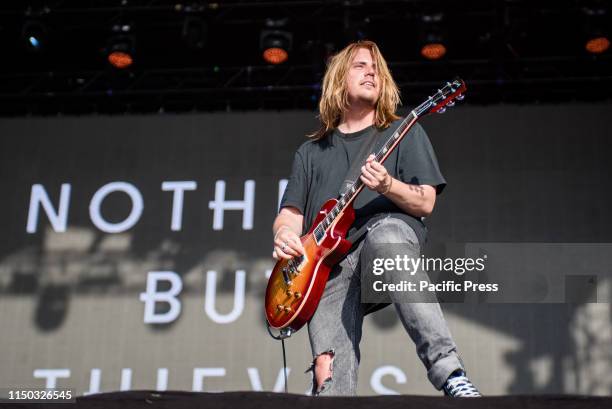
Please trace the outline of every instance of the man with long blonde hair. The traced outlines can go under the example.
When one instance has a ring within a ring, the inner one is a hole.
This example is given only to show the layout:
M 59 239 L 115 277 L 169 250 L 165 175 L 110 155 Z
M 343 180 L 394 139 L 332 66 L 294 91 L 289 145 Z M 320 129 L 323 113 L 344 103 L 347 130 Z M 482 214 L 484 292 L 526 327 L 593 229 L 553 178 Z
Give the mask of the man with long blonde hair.
M 335 266 L 330 275 L 318 308 L 307 326 L 313 355 L 312 395 L 352 395 L 356 393 L 362 324 L 364 316 L 373 310 L 372 304 L 362 302 L 362 278 L 368 262 L 381 255 L 381 248 L 399 248 L 403 254 L 418 259 L 427 231 L 422 219 L 432 213 L 437 195 L 441 193 L 447 183 L 441 173 L 431 144 L 422 127 L 416 124 L 382 165 L 374 160 L 374 155 L 368 156 L 359 176 L 368 189 L 364 189 L 354 201 L 356 220 L 346 237 L 354 244 L 349 254 Z M 330 59 L 324 78 L 319 108 L 320 128 L 296 151 L 290 178 L 281 202 L 281 209 L 273 224 L 274 242 L 274 257 L 289 259 L 304 253 L 299 237 L 311 226 L 324 201 L 337 197 L 352 163 L 357 160 L 363 146 L 375 146 L 377 140 L 385 141 L 399 124 L 400 118 L 395 113 L 400 101 L 399 91 L 377 45 L 370 41 L 360 41 L 349 45 Z M 417 353 L 427 370 L 428 377 L 433 386 L 453 397 L 481 396 L 468 378 L 437 301 L 423 302 L 404 302 L 391 296 L 391 300 L 405 328 L 416 345 Z M 425 271 L 418 271 L 419 276 L 426 276 Z

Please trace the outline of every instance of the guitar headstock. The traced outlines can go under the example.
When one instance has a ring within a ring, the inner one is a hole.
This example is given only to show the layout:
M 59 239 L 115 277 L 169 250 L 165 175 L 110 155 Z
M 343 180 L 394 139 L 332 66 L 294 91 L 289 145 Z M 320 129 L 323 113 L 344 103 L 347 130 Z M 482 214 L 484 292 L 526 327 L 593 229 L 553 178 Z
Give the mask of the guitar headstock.
M 436 93 L 428 97 L 428 99 L 420 105 L 414 111 L 417 117 L 421 117 L 430 113 L 444 113 L 447 107 L 451 107 L 455 105 L 455 100 L 462 100 L 464 97 L 463 93 L 465 92 L 467 88 L 465 83 L 461 78 L 456 78 L 451 82 L 447 82 L 444 87 L 438 89 Z

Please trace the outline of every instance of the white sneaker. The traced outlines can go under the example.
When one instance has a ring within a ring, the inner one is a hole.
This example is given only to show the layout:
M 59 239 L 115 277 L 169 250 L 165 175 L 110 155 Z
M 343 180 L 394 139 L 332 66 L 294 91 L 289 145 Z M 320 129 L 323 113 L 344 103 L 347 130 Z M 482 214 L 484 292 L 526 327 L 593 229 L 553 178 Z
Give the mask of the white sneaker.
M 443 387 L 444 392 L 447 396 L 454 397 L 480 397 L 482 396 L 475 386 L 470 382 L 463 370 L 459 369 L 451 374 L 447 380 Z

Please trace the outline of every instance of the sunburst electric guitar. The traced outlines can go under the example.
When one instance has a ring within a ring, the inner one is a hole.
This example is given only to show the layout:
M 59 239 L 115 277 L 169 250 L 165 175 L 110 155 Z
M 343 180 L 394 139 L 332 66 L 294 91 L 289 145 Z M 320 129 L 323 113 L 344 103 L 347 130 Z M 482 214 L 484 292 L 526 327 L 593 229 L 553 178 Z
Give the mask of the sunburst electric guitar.
M 330 199 L 323 205 L 308 232 L 300 238 L 305 251 L 303 255 L 289 260 L 282 259 L 277 262 L 268 281 L 265 298 L 265 313 L 269 327 L 282 331 L 287 336 L 301 328 L 314 314 L 324 290 L 331 269 L 350 249 L 351 243 L 345 239 L 348 230 L 356 219 L 352 204 L 355 198 L 366 185 L 358 178 L 338 199 Z M 381 163 L 385 160 L 419 118 L 431 113 L 441 113 L 455 104 L 455 100 L 461 100 L 466 89 L 465 83 L 459 78 L 447 83 L 440 89 L 407 115 L 402 122 L 376 155 L 376 160 Z

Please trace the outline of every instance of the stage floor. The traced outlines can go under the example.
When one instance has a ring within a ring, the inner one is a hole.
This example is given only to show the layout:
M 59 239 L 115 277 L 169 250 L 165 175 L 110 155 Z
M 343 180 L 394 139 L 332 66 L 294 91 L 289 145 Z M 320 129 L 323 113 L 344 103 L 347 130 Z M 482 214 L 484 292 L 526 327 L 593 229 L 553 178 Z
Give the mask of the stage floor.
M 236 392 L 210 393 L 167 391 L 163 392 L 149 391 L 126 391 L 91 395 L 77 398 L 76 404 L 53 404 L 52 409 L 69 408 L 92 408 L 125 409 L 146 408 L 191 409 L 197 408 L 242 409 L 264 408 L 269 409 L 299 409 L 303 408 L 332 409 L 362 409 L 382 408 L 386 409 L 427 408 L 443 409 L 458 408 L 485 408 L 508 409 L 525 408 L 534 409 L 541 408 L 568 409 L 572 408 L 605 409 L 612 408 L 612 397 L 594 397 L 570 395 L 501 396 L 477 398 L 452 399 L 445 397 L 399 395 L 387 396 L 333 397 L 311 397 L 300 395 L 265 392 Z M 37 403 L 17 405 L 22 408 L 40 409 L 41 405 Z M 11 403 L 10 408 L 17 407 Z

